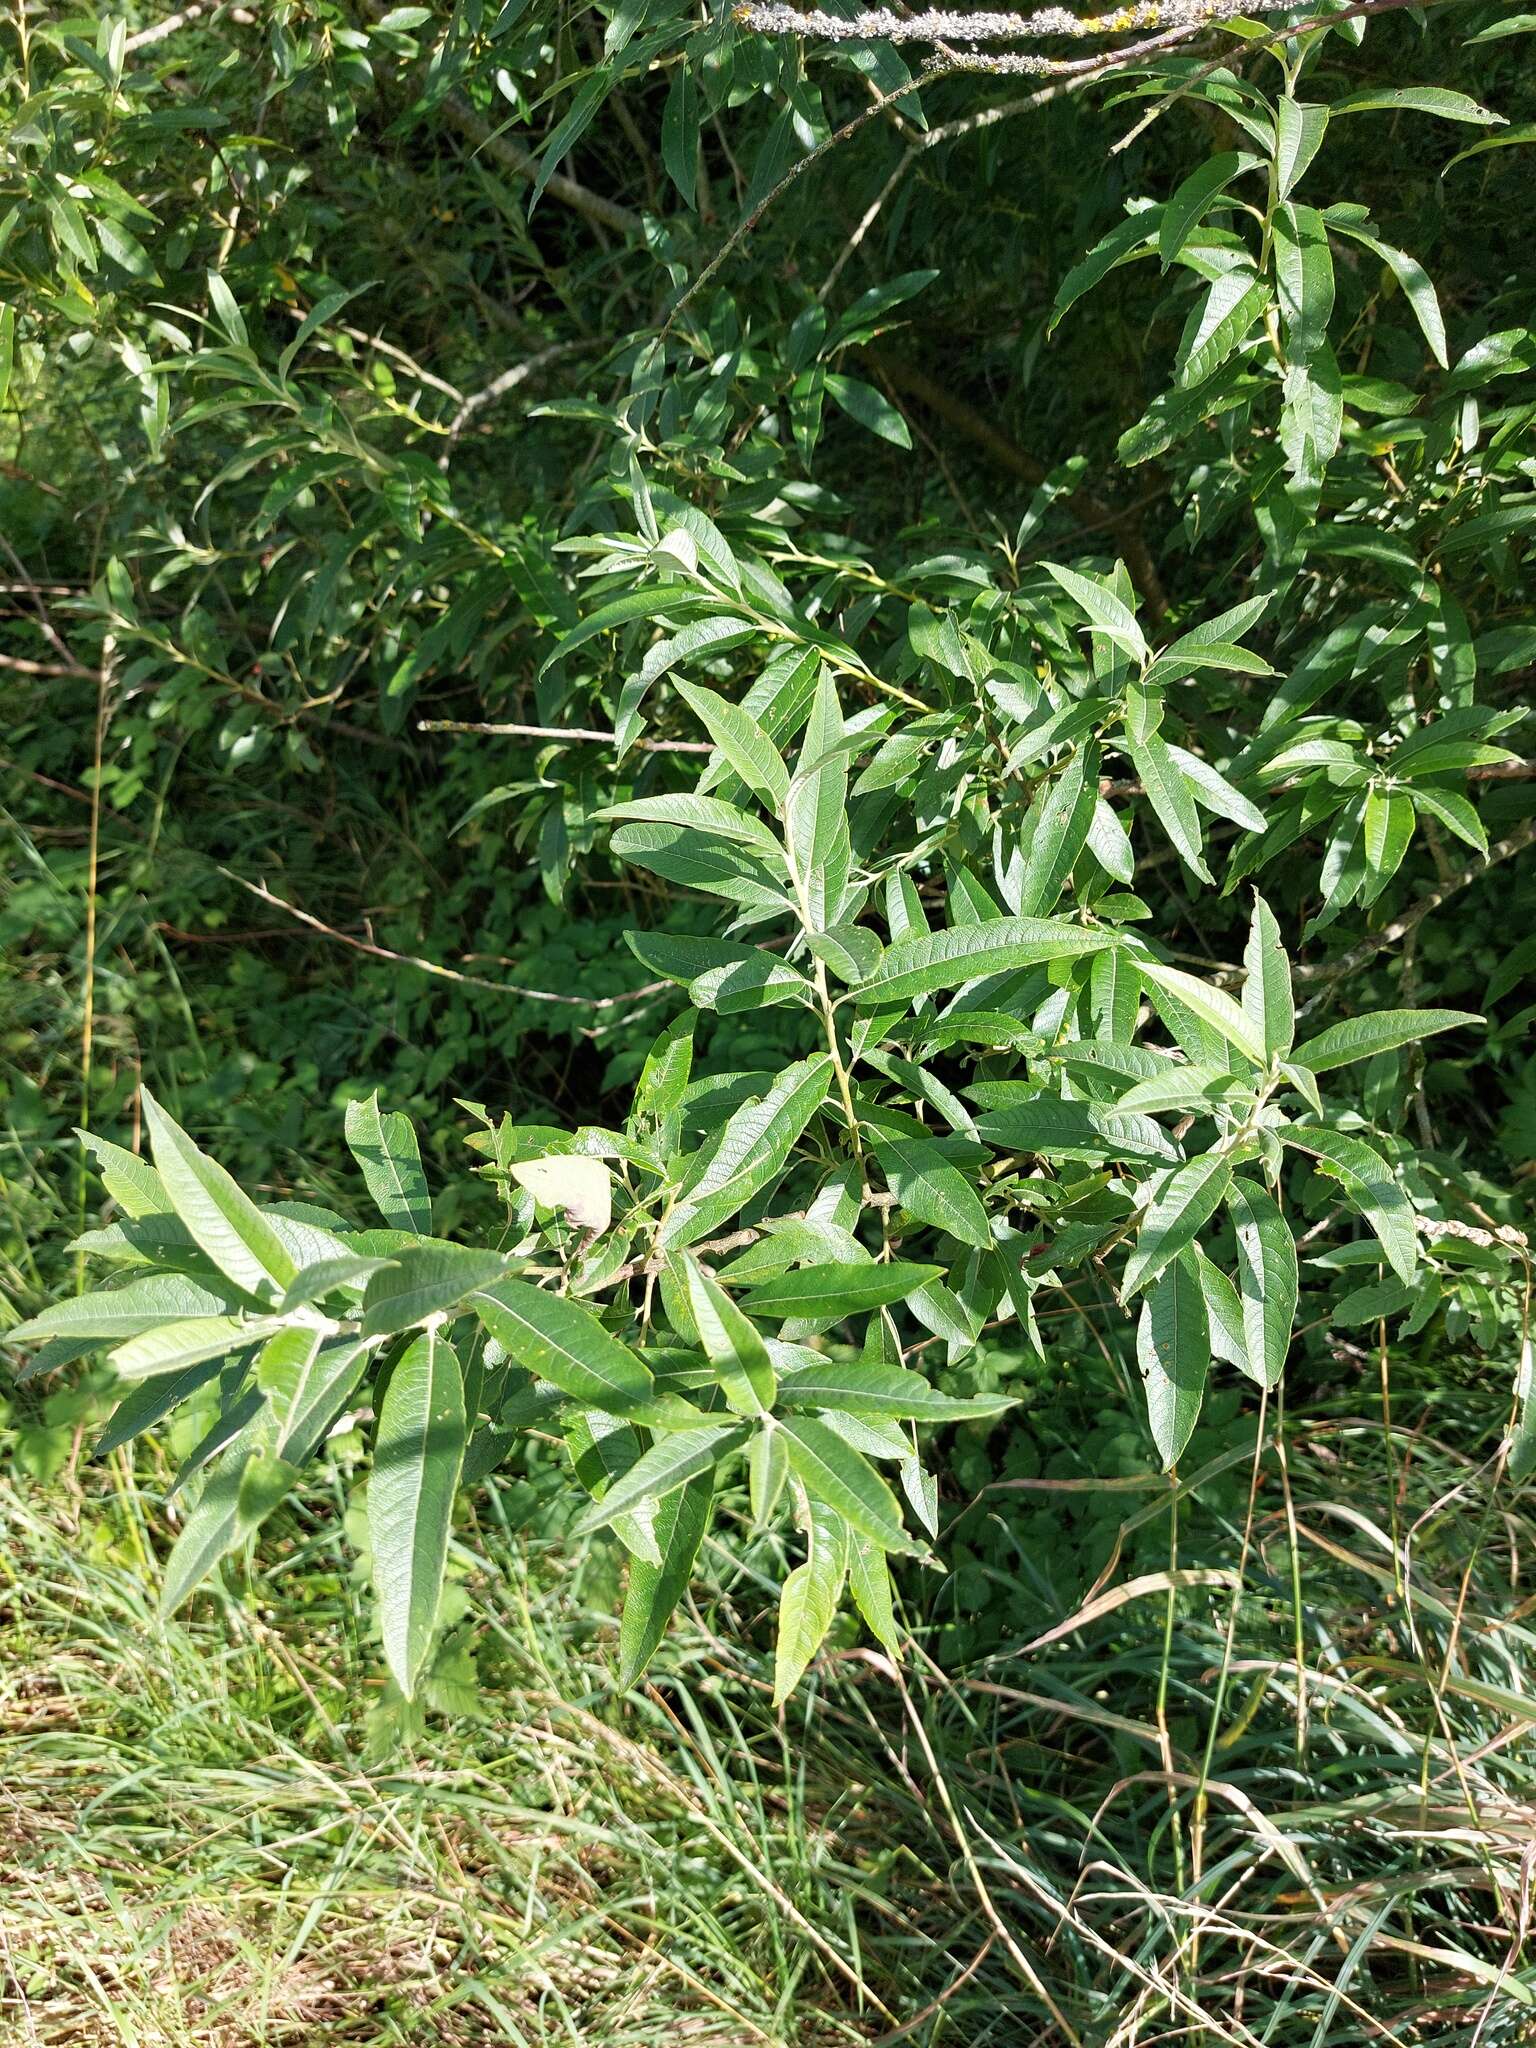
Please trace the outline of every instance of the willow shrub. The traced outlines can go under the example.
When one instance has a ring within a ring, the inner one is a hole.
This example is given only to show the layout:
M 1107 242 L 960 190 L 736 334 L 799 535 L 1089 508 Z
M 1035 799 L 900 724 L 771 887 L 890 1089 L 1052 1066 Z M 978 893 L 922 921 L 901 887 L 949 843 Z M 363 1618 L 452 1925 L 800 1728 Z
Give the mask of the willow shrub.
M 1041 1312 L 1092 1275 L 1125 1319 L 1158 1458 L 1176 1468 L 1214 1374 L 1277 1386 L 1301 1316 L 1423 1330 L 1437 1314 L 1491 1315 L 1524 1250 L 1473 1201 L 1464 1171 L 1408 1127 L 1417 1048 L 1438 1032 L 1471 1046 L 1483 1018 L 1460 1007 L 1362 1007 L 1349 998 L 1393 936 L 1426 833 L 1451 890 L 1491 852 L 1481 803 L 1513 722 L 1479 686 L 1530 655 L 1502 606 L 1507 550 L 1528 520 L 1530 333 L 1515 324 L 1464 337 L 1455 355 L 1429 270 L 1316 177 L 1324 137 L 1343 122 L 1409 118 L 1427 148 L 1448 121 L 1497 135 L 1497 115 L 1446 87 L 1324 90 L 1349 23 L 1268 40 L 1240 73 L 1175 57 L 1137 71 L 1138 90 L 1207 102 L 1225 146 L 1127 214 L 1061 281 L 1052 322 L 1085 320 L 1124 265 L 1156 266 L 1184 326 L 1157 396 L 1121 433 L 1119 464 L 1165 463 L 1189 534 L 1227 533 L 1239 570 L 1222 606 L 1177 604 L 1098 543 L 1042 561 L 1038 534 L 1078 472 L 1054 475 L 1008 539 L 871 563 L 836 534 L 835 504 L 804 481 L 831 405 L 898 449 L 911 447 L 904 417 L 859 370 L 858 349 L 905 316 L 937 273 L 905 272 L 834 313 L 808 295 L 792 323 L 754 340 L 725 291 L 705 287 L 617 352 L 624 394 L 558 401 L 611 455 L 550 559 L 580 598 L 552 603 L 535 707 L 551 738 L 534 774 L 477 805 L 477 830 L 507 811 L 557 894 L 582 861 L 644 872 L 634 955 L 682 1004 L 646 1054 L 624 1124 L 553 1129 L 477 1111 L 475 1171 L 503 1196 L 501 1227 L 477 1245 L 442 1239 L 411 1125 L 370 1098 L 349 1110 L 345 1130 L 376 1215 L 253 1200 L 146 1094 L 153 1165 L 100 1137 L 87 1139 L 116 1215 L 78 1241 L 109 1277 L 11 1334 L 43 1344 L 32 1372 L 106 1349 L 124 1393 L 99 1450 L 119 1447 L 194 1400 L 212 1417 L 179 1482 L 190 1500 L 166 1572 L 168 1610 L 260 1526 L 347 1417 L 373 1416 L 367 1535 L 389 1669 L 408 1699 L 431 1673 L 456 1501 L 532 1430 L 563 1439 L 586 1530 L 608 1530 L 628 1553 L 620 1676 L 633 1682 L 658 1645 L 722 1498 L 794 1533 L 778 1607 L 776 1695 L 795 1687 L 846 1597 L 890 1652 L 899 1650 L 889 1560 L 943 1567 L 932 1433 L 1002 1413 L 1008 1397 L 942 1392 L 934 1374 L 992 1340 L 1041 1351 Z M 272 361 L 217 276 L 200 336 L 175 343 L 201 422 L 275 422 L 295 439 L 295 490 L 348 460 L 342 410 L 305 384 L 304 347 L 342 308 L 327 301 Z M 420 457 L 379 458 L 388 513 L 434 574 L 453 509 L 448 483 Z M 668 164 L 688 166 L 713 92 L 714 44 L 666 98 Z M 471 642 L 500 565 L 461 576 L 424 654 Z M 1388 292 L 1399 316 L 1391 362 L 1418 361 L 1413 385 L 1375 369 L 1359 339 L 1363 298 Z M 147 628 L 121 566 L 97 600 L 125 652 Z M 1189 953 L 1205 920 L 1226 929 L 1237 906 L 1247 931 L 1239 963 Z M 601 766 L 559 737 L 597 702 L 614 726 Z M 693 1071 L 695 1026 L 708 1014 L 716 1052 L 737 1033 L 751 1064 Z

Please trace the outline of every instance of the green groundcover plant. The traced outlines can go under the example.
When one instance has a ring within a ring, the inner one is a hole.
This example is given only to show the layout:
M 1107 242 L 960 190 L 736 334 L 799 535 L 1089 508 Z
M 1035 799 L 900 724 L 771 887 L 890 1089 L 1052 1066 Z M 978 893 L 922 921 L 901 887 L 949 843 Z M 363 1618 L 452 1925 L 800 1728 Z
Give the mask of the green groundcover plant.
M 552 1126 L 462 1102 L 497 1219 L 472 1242 L 439 1233 L 416 1134 L 374 1094 L 347 1108 L 344 1132 L 373 1213 L 250 1195 L 144 1090 L 148 1154 L 86 1137 L 113 1213 L 75 1243 L 107 1276 L 8 1333 L 41 1346 L 27 1377 L 106 1351 L 120 1396 L 97 1452 L 119 1448 L 191 1402 L 208 1424 L 175 1484 L 184 1505 L 163 1595 L 172 1610 L 279 1505 L 340 1426 L 372 1418 L 366 1533 L 390 1673 L 410 1700 L 433 1668 L 456 1499 L 533 1432 L 563 1442 L 584 1514 L 628 1552 L 619 1676 L 633 1683 L 655 1651 L 721 1506 L 792 1530 L 795 1562 L 779 1590 L 775 1695 L 791 1693 L 847 1599 L 888 1652 L 900 1650 L 889 1560 L 944 1569 L 934 1433 L 996 1419 L 1013 1397 L 940 1383 L 991 1346 L 1043 1356 L 1042 1317 L 1089 1294 L 1114 1308 L 1106 1339 L 1138 1375 L 1157 1459 L 1176 1468 L 1216 1375 L 1275 1390 L 1305 1328 L 1471 1329 L 1500 1366 L 1519 1343 L 1528 1254 L 1504 1198 L 1430 1125 L 1425 1044 L 1470 1062 L 1530 955 L 1455 1006 L 1401 969 L 1423 919 L 1532 841 L 1520 750 L 1536 631 L 1521 600 L 1536 405 L 1529 274 L 1469 317 L 1448 317 L 1427 267 L 1353 198 L 1337 136 L 1377 120 L 1454 167 L 1531 135 L 1459 85 L 1378 83 L 1358 7 L 1243 15 L 1211 9 L 1124 15 L 1108 56 L 1019 58 L 1044 94 L 1104 72 L 1141 124 L 1182 113 L 1181 152 L 1060 275 L 1037 345 L 1087 323 L 1127 270 L 1153 280 L 1146 402 L 1116 427 L 1115 470 L 1154 478 L 1209 573 L 1175 592 L 1121 513 L 1083 517 L 1081 459 L 1049 470 L 1016 527 L 860 545 L 817 462 L 834 413 L 867 446 L 921 459 L 889 388 L 864 373 L 942 274 L 907 268 L 847 295 L 768 280 L 748 306 L 715 275 L 776 199 L 836 147 L 831 82 L 862 81 L 880 111 L 948 78 L 963 21 L 916 25 L 941 52 L 926 72 L 903 61 L 912 23 L 759 10 L 696 21 L 663 6 L 615 9 L 584 76 L 550 65 L 551 24 L 409 8 L 348 27 L 330 103 L 393 62 L 433 107 L 489 85 L 527 115 L 536 79 L 565 109 L 526 174 L 533 192 L 641 240 L 658 297 L 585 389 L 541 408 L 597 451 L 558 533 L 496 528 L 434 456 L 460 416 L 354 370 L 344 344 L 354 285 L 325 289 L 278 343 L 270 264 L 241 303 L 217 261 L 194 274 L 147 196 L 153 166 L 201 114 L 172 68 L 138 72 L 125 22 L 35 30 L 31 93 L 10 114 L 14 200 L 0 233 L 32 296 L 3 314 L 3 375 L 71 320 L 109 325 L 149 458 L 178 447 L 228 522 L 217 550 L 260 558 L 261 651 L 234 653 L 209 601 L 168 618 L 157 592 L 201 566 L 195 537 L 146 540 L 160 567 L 115 554 L 81 606 L 108 688 L 163 685 L 158 715 L 207 725 L 210 688 L 239 698 L 218 741 L 235 773 L 279 747 L 302 765 L 315 668 L 342 672 L 332 607 L 369 615 L 386 732 L 441 661 L 485 659 L 516 622 L 536 652 L 526 773 L 480 790 L 458 826 L 494 833 L 558 901 L 598 871 L 627 882 L 642 996 L 672 1015 L 630 1048 L 628 1114 Z M 619 86 L 644 93 L 668 181 L 642 220 L 559 167 Z M 768 118 L 734 232 L 705 264 L 685 241 L 719 116 L 740 105 Z M 1475 71 L 1533 24 L 1451 7 L 1442 38 Z M 1529 1345 L 1510 1361 L 1512 1471 L 1531 1461 Z M 907 108 L 906 142 L 869 222 L 936 133 Z M 206 56 L 206 93 L 241 89 Z

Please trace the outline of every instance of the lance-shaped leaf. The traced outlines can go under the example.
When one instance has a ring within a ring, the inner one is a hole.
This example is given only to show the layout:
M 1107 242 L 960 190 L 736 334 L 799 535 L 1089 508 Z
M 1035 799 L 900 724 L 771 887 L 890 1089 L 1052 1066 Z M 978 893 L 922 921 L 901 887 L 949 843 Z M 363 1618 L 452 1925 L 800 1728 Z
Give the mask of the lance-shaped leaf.
M 397 1363 L 386 1386 L 375 1438 L 373 1470 L 368 1485 L 369 1539 L 387 1663 L 404 1697 L 412 1699 L 437 1629 L 451 1530 L 452 1513 L 467 1437 L 461 1367 L 453 1347 L 439 1331 L 429 1330 L 416 1339 Z
M 1226 1196 L 1238 1243 L 1238 1279 L 1248 1371 L 1262 1384 L 1272 1386 L 1280 1379 L 1288 1354 L 1298 1296 L 1298 1258 L 1292 1231 L 1273 1197 L 1257 1183 L 1235 1176 Z
M 109 1195 L 128 1218 L 135 1219 L 170 1211 L 171 1203 L 163 1182 L 149 1162 L 104 1139 L 83 1130 L 75 1132 L 94 1159 L 97 1170 Z
M 1166 1470 L 1172 1468 L 1185 1448 L 1198 1420 L 1210 1364 L 1210 1341 L 1206 1307 L 1195 1259 L 1187 1253 L 1164 1272 L 1143 1303 L 1137 1330 L 1138 1360 L 1143 1374 L 1151 1433 Z
M 1484 1024 L 1485 1018 L 1478 1014 L 1448 1009 L 1409 1009 L 1366 1013 L 1331 1026 L 1296 1050 L 1295 1061 L 1315 1073 L 1327 1071 L 1407 1045 L 1439 1032 Z
M 749 1500 L 754 1523 L 761 1528 L 767 1525 L 777 1505 L 788 1477 L 788 1459 L 782 1432 L 770 1417 L 753 1435 L 748 1452 Z
M 690 1254 L 684 1260 L 689 1303 L 702 1347 L 713 1366 L 729 1406 L 741 1416 L 753 1417 L 772 1411 L 778 1381 L 764 1341 L 757 1328 L 713 1278 L 705 1274 Z
M 117 1406 L 103 1434 L 92 1447 L 91 1456 L 97 1459 L 104 1457 L 152 1427 L 211 1379 L 219 1371 L 219 1360 L 211 1359 L 189 1366 L 179 1373 L 150 1379 L 134 1387 Z
M 1147 957 L 1138 957 L 1138 966 L 1145 980 L 1166 990 L 1181 1002 L 1203 1023 L 1218 1033 L 1257 1066 L 1265 1066 L 1267 1061 L 1260 1029 L 1233 998 L 1225 992 L 1183 971 Z
M 807 1557 L 788 1574 L 781 1592 L 775 1658 L 774 1705 L 781 1705 L 792 1692 L 827 1635 L 836 1612 L 848 1566 L 850 1532 L 846 1523 L 823 1503 L 814 1498 L 809 1501 Z
M 128 1340 L 110 1354 L 111 1363 L 121 1378 L 130 1381 L 140 1381 L 183 1370 L 204 1361 L 223 1357 L 265 1338 L 279 1327 L 275 1319 L 247 1319 L 236 1317 L 199 1317 L 160 1325 Z
M 1191 782 L 1176 763 L 1166 742 L 1154 731 L 1139 740 L 1128 736 L 1124 745 L 1141 780 L 1150 805 L 1180 856 L 1196 874 L 1209 883 L 1213 879 L 1204 859 L 1202 830 Z
M 114 1288 L 57 1302 L 5 1333 L 7 1343 L 61 1339 L 118 1342 L 173 1321 L 220 1315 L 237 1306 L 238 1297 L 233 1291 L 178 1274 L 153 1274 Z
M 1095 630 L 1102 633 L 1137 662 L 1146 659 L 1149 652 L 1142 630 L 1130 609 L 1110 588 L 1078 572 L 1052 563 L 1045 563 L 1046 570 L 1087 616 Z
M 991 919 L 907 938 L 888 947 L 875 973 L 854 992 L 861 1008 L 894 1003 L 989 976 L 1102 951 L 1119 943 L 1115 934 L 1051 919 L 1020 917 Z
M 786 834 L 796 894 L 807 929 L 820 931 L 838 918 L 851 860 L 847 811 L 847 754 L 843 746 L 844 726 L 830 670 L 822 667 L 797 764 L 785 801 Z
M 963 1398 L 943 1394 L 921 1375 L 894 1364 L 873 1361 L 829 1359 L 784 1376 L 780 1390 L 780 1405 L 789 1408 L 809 1407 L 890 1420 L 909 1419 L 935 1423 L 993 1418 L 1015 1404 L 1010 1396 L 988 1395 Z
M 673 934 L 628 932 L 625 939 L 636 956 L 651 972 L 686 984 L 695 1007 L 731 1014 L 787 1001 L 813 1001 L 814 987 L 799 971 L 769 950 L 711 937 Z
M 749 712 L 707 688 L 675 678 L 672 686 L 701 720 L 718 750 L 739 778 L 774 811 L 782 807 L 789 787 L 788 771 L 773 742 Z
M 319 1330 L 301 1327 L 281 1331 L 266 1343 L 257 1362 L 257 1382 L 270 1401 L 275 1422 L 277 1454 L 294 1466 L 302 1466 L 319 1448 L 359 1384 L 377 1345 L 353 1335 L 327 1338 Z
M 362 1172 L 368 1191 L 388 1227 L 425 1235 L 431 1231 L 431 1203 L 415 1133 L 409 1120 L 402 1112 L 380 1112 L 377 1092 L 366 1100 L 348 1103 L 343 1124 L 346 1142 Z
M 1417 1242 L 1412 1204 L 1379 1153 L 1365 1141 L 1351 1134 L 1313 1126 L 1292 1126 L 1284 1132 L 1285 1142 L 1317 1158 L 1325 1170 L 1341 1183 L 1349 1199 L 1377 1235 L 1389 1264 L 1404 1282 L 1412 1281 L 1417 1269 Z
M 472 1295 L 470 1305 L 491 1335 L 519 1365 L 579 1403 L 624 1417 L 667 1424 L 698 1417 L 698 1412 L 677 1397 L 657 1395 L 650 1371 L 630 1348 L 611 1334 L 588 1307 L 514 1277 Z
M 636 1684 L 661 1640 L 669 1620 L 686 1591 L 697 1554 L 709 1522 L 714 1490 L 713 1470 L 702 1473 L 665 1496 L 656 1505 L 652 1528 L 660 1559 L 659 1565 L 636 1559 L 631 1563 L 619 1630 L 620 1686 L 626 1688 Z
M 921 1549 L 903 1530 L 896 1498 L 868 1461 L 822 1422 L 799 1414 L 785 1416 L 781 1422 L 790 1468 L 812 1498 L 829 1507 L 883 1549 L 913 1554 Z
M 247 1539 L 280 1499 L 296 1475 L 270 1451 L 270 1422 L 264 1409 L 257 1413 L 210 1471 L 196 1502 L 187 1514 L 167 1562 L 158 1605 L 163 1618 L 172 1615 L 221 1559 Z
M 281 1295 L 296 1276 L 296 1264 L 272 1224 L 220 1165 L 205 1156 L 144 1088 L 141 1095 L 153 1146 L 156 1167 L 176 1215 L 211 1262 L 240 1288 L 261 1299 Z
M 739 1423 L 730 1425 L 713 1424 L 693 1430 L 663 1436 L 653 1443 L 623 1476 L 615 1480 L 602 1500 L 591 1505 L 573 1526 L 572 1535 L 581 1536 L 608 1525 L 617 1516 L 646 1504 L 665 1501 L 674 1491 L 703 1474 L 713 1473 L 722 1460 L 747 1440 L 747 1426 Z
M 890 1573 L 885 1553 L 856 1530 L 849 1530 L 848 1581 L 856 1606 L 870 1632 L 893 1659 L 899 1659 L 900 1643 L 894 1614 Z
M 1052 911 L 1088 839 L 1098 802 L 1099 747 L 1089 741 L 1076 749 L 1065 768 L 1033 802 L 1022 827 L 1025 848 L 1023 878 L 1015 908 L 1021 915 L 1039 915 Z
M 1255 892 L 1251 923 L 1244 954 L 1245 979 L 1240 1006 L 1252 1024 L 1269 1061 L 1289 1055 L 1294 1041 L 1295 1018 L 1290 967 L 1280 936 L 1277 922 L 1264 899 Z
M 830 1262 L 796 1269 L 757 1284 L 744 1298 L 744 1304 L 753 1314 L 778 1318 L 842 1316 L 860 1313 L 904 1299 L 940 1274 L 940 1266 L 901 1261 L 863 1263 Z
M 431 1241 L 399 1249 L 389 1264 L 373 1275 L 364 1294 L 362 1335 L 372 1337 L 393 1334 L 452 1310 L 470 1294 L 489 1285 L 505 1271 L 506 1259 L 496 1252 Z
M 1220 1205 L 1232 1178 L 1230 1164 L 1220 1155 L 1206 1153 L 1160 1176 L 1145 1210 L 1135 1246 L 1125 1270 L 1121 1291 L 1127 1296 L 1157 1278 L 1187 1248 Z
M 876 1138 L 873 1147 L 890 1189 L 909 1216 L 944 1232 L 979 1250 L 991 1250 L 992 1240 L 986 1212 L 974 1185 L 947 1157 L 937 1141 L 896 1134 Z
M 698 1154 L 659 1233 L 662 1248 L 680 1248 L 705 1236 L 729 1220 L 782 1170 L 792 1149 L 827 1096 L 834 1070 L 829 1055 L 788 1066 L 759 1102 L 745 1104 L 732 1115 L 714 1147 Z

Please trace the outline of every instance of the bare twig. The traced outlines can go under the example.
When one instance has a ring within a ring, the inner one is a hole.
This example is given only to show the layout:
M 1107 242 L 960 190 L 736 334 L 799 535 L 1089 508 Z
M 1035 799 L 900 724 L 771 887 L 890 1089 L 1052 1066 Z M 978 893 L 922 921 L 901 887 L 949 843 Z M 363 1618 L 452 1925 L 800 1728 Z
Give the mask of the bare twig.
M 544 738 L 560 742 L 618 744 L 618 735 L 612 731 L 555 727 L 506 722 L 476 721 L 418 720 L 417 731 L 424 732 L 475 733 L 530 738 Z M 711 743 L 674 740 L 650 740 L 642 738 L 631 743 L 633 748 L 644 751 L 685 753 L 707 755 L 715 751 Z
M 217 863 L 217 872 L 263 902 L 288 914 L 299 922 L 334 941 L 371 956 L 410 966 L 432 977 L 502 995 L 597 1011 L 620 1008 L 657 993 L 670 985 L 663 981 L 607 997 L 582 997 L 493 981 L 339 931 L 304 909 L 270 891 L 264 884 L 256 883 Z
M 1491 866 L 1513 858 L 1536 841 L 1536 816 L 1523 821 L 1510 835 L 1490 848 L 1487 855 L 1461 869 L 1382 928 L 1331 962 L 1295 968 L 1296 977 L 1327 984 L 1358 971 L 1381 951 L 1404 938 L 1450 898 L 1480 879 Z
M 438 460 L 439 469 L 446 470 L 450 462 L 455 444 L 476 414 L 505 396 L 551 361 L 580 350 L 589 345 L 580 341 L 554 344 L 536 352 L 521 362 L 504 371 L 481 390 L 464 397 L 448 428 L 447 442 Z

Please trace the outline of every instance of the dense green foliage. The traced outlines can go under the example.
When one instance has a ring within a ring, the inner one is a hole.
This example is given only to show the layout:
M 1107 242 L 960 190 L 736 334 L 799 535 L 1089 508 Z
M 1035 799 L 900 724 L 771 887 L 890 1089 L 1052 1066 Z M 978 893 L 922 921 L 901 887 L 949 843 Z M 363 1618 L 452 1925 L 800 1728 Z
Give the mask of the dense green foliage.
M 305 5 L 14 18 L 0 175 L 0 503 L 7 719 L 6 1289 L 26 1356 L 11 1414 L 22 1468 L 53 1480 L 86 1426 L 99 1456 L 170 1438 L 174 1525 L 158 1611 L 171 1616 L 265 1532 L 338 1520 L 311 1502 L 367 1451 L 344 1531 L 372 1583 L 389 1691 L 368 1725 L 373 1754 L 472 1700 L 478 1627 L 460 1565 L 477 1490 L 615 1569 L 600 1640 L 611 1680 L 634 1686 L 699 1577 L 784 1704 L 829 1640 L 973 1674 L 1118 1618 L 1126 1691 L 1078 1675 L 1051 1696 L 1104 1705 L 1115 1774 L 1151 1727 L 1168 1782 L 1142 1882 L 1211 1897 L 1204 1838 L 1217 1746 L 1242 1737 L 1236 1630 L 1247 1572 L 1266 1587 L 1247 1655 L 1279 1678 L 1304 1751 L 1309 1647 L 1284 1412 L 1376 1413 L 1392 1459 L 1391 1378 L 1454 1403 L 1481 1533 L 1536 1465 L 1524 1183 L 1536 1145 L 1530 547 L 1536 408 L 1532 17 L 1474 0 L 1153 20 L 1030 41 L 1025 77 L 910 40 L 802 39 L 773 12 Z M 1381 1514 L 1406 1652 L 1508 1703 L 1527 1691 L 1523 1632 L 1415 1620 L 1397 1478 Z M 1035 2009 L 1070 2038 L 1127 1999 L 1084 1958 Z M 1284 1487 L 1280 1557 L 1254 1535 L 1265 1472 Z M 1158 1593 L 1167 1630 L 1139 1637 L 1120 1610 Z

